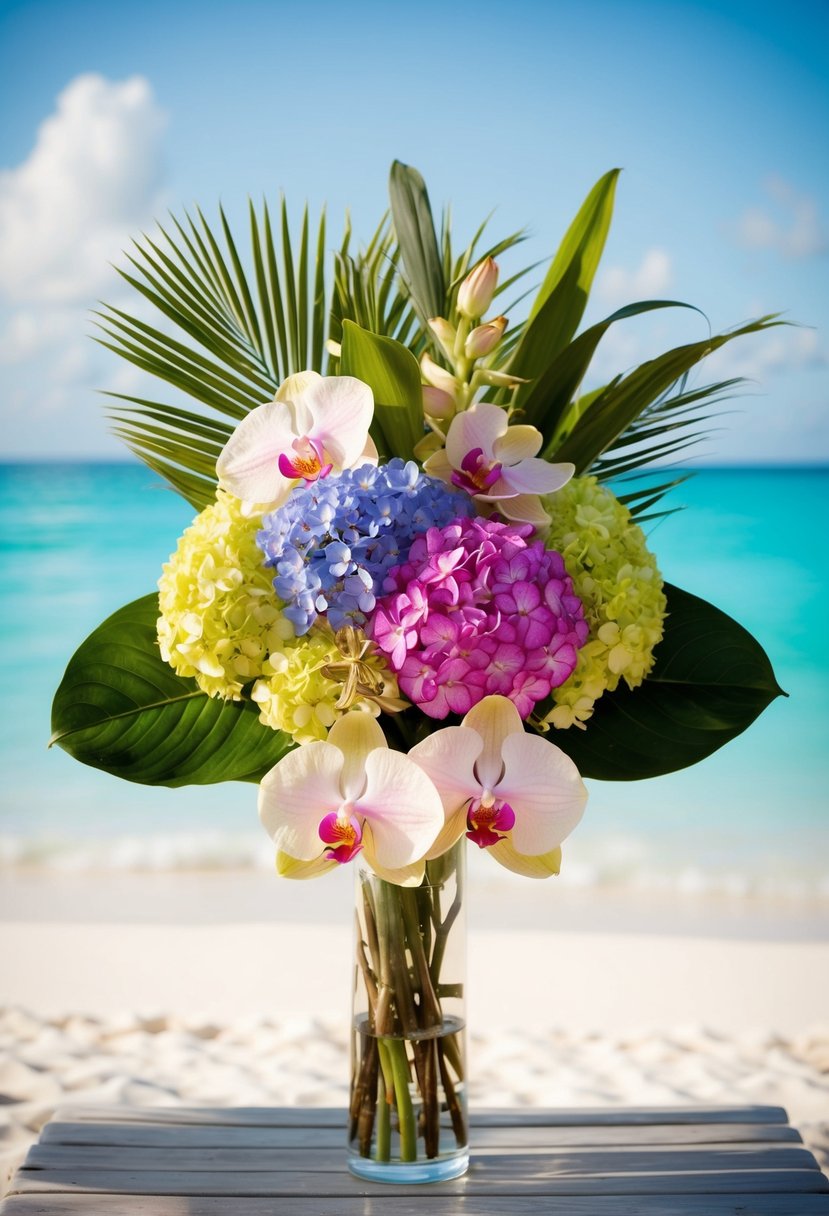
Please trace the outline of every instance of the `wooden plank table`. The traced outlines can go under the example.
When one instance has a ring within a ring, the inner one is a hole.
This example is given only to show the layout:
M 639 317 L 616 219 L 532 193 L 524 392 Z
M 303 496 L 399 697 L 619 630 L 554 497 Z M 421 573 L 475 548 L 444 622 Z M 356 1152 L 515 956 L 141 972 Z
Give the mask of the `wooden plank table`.
M 146 1108 L 71 1106 L 57 1111 L 15 1177 L 1 1216 L 370 1216 L 519 1216 L 544 1213 L 572 1216 L 829 1216 L 829 1182 L 780 1107 L 702 1107 L 583 1110 L 510 1109 L 472 1115 L 472 1164 L 465 1178 L 417 1186 L 371 1184 L 351 1177 L 345 1169 L 343 1110 L 275 1108 Z

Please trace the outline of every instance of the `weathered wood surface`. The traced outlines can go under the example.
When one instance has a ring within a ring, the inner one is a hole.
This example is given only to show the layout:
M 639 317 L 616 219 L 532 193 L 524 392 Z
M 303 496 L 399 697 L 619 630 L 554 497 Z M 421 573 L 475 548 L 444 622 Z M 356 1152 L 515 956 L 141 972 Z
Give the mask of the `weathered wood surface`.
M 341 1110 L 71 1107 L 60 1109 L 14 1179 L 1 1216 L 226 1216 L 416 1216 L 467 1216 L 534 1216 L 554 1209 L 556 1216 L 829 1216 L 829 1183 L 779 1107 L 748 1107 L 547 1111 L 539 1109 L 483 1112 L 473 1117 L 473 1162 L 465 1178 L 421 1187 L 371 1184 L 351 1177 L 344 1169 L 344 1116 Z

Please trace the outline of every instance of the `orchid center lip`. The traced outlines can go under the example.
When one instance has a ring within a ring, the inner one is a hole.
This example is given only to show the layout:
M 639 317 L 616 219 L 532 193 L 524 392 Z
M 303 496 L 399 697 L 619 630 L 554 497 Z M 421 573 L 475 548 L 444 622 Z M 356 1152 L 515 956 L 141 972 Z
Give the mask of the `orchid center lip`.
M 503 463 L 493 460 L 489 461 L 485 459 L 483 449 L 479 447 L 470 450 L 464 457 L 461 463 L 461 469 L 453 471 L 451 478 L 453 484 L 472 495 L 485 494 L 500 477 Z
M 489 847 L 506 838 L 514 826 L 516 817 L 512 808 L 507 802 L 497 800 L 490 790 L 484 790 L 480 798 L 472 801 L 467 814 L 467 837 L 481 848 Z
M 363 849 L 363 834 L 361 821 L 354 812 L 354 803 L 346 800 L 339 809 L 324 816 L 319 825 L 319 835 L 323 843 L 330 846 L 325 851 L 325 858 L 343 864 L 350 861 Z
M 308 483 L 315 481 L 328 475 L 334 466 L 330 463 L 326 463 L 323 447 L 319 440 L 309 436 L 304 436 L 293 440 L 291 447 L 293 453 L 281 452 L 278 458 L 278 467 L 283 476 L 292 480 L 301 479 Z

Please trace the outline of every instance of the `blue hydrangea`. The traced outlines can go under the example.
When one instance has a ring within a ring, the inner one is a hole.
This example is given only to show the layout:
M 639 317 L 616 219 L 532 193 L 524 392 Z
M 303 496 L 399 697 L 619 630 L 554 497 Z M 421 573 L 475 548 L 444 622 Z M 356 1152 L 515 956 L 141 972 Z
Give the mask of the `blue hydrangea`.
M 396 458 L 381 466 L 366 465 L 337 473 L 296 488 L 282 506 L 265 516 L 256 540 L 265 557 L 265 565 L 275 568 L 274 587 L 298 636 L 305 634 L 322 612 L 335 630 L 347 624 L 362 626 L 373 608 L 387 569 L 405 562 L 415 537 L 432 527 L 442 528 L 454 519 L 475 513 L 470 497 L 421 472 L 416 463 Z

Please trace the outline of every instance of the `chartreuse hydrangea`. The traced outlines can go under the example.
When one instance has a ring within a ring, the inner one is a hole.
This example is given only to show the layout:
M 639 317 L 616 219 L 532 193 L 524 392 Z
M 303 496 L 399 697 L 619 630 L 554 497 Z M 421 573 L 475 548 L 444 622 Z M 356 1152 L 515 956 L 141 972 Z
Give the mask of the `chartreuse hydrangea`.
M 631 690 L 641 684 L 653 666 L 653 650 L 662 637 L 666 606 L 662 579 L 643 532 L 625 505 L 594 477 L 577 477 L 543 502 L 551 518 L 546 544 L 561 553 L 590 626 L 588 641 L 579 650 L 575 672 L 552 692 L 554 707 L 543 720 L 559 729 L 584 724 L 591 716 L 595 702 L 606 691 L 613 691 L 622 679 Z
M 247 685 L 260 710 L 260 719 L 268 726 L 290 733 L 298 743 L 324 738 L 330 725 L 351 706 L 377 711 L 375 697 L 396 696 L 397 688 L 383 660 L 356 637 L 343 638 L 326 628 L 297 639 L 272 586 L 272 573 L 265 566 L 256 539 L 262 516 L 245 514 L 242 501 L 220 490 L 214 503 L 201 512 L 181 538 L 160 579 L 158 635 L 161 654 L 180 676 L 194 678 L 201 689 L 211 696 L 240 700 Z

